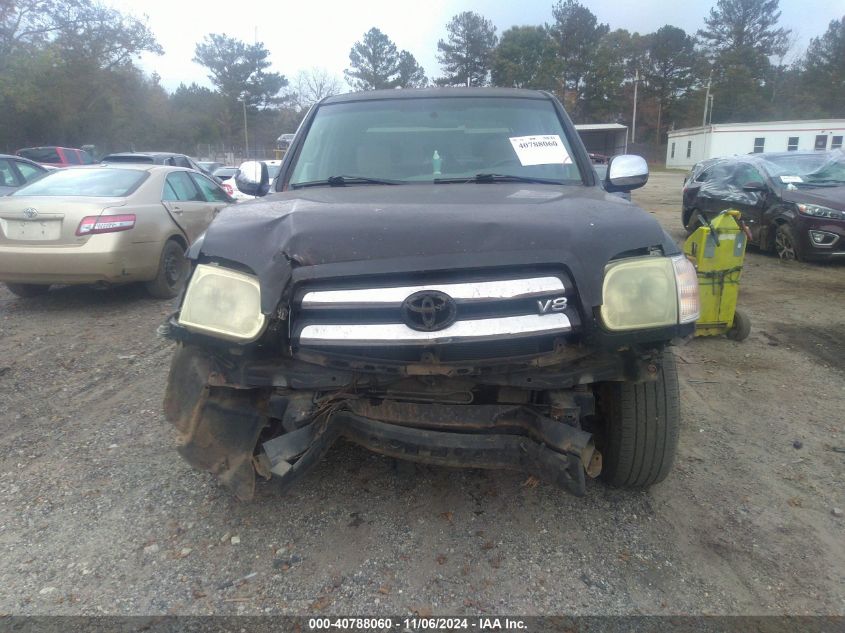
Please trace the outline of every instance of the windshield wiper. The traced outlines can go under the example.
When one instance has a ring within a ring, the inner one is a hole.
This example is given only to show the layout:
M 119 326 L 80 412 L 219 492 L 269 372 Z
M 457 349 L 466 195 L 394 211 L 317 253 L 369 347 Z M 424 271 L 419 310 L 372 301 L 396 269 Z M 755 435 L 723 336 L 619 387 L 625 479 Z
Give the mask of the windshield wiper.
M 292 189 L 296 189 L 305 187 L 324 186 L 326 185 L 334 187 L 339 186 L 344 186 L 352 184 L 372 184 L 395 185 L 404 184 L 403 181 L 373 178 L 363 176 L 337 175 L 321 180 L 290 184 Z
M 508 182 L 518 182 L 544 184 L 551 184 L 560 185 L 564 182 L 560 180 L 523 176 L 488 173 L 480 173 L 470 177 L 440 178 L 436 178 L 432 181 L 437 184 L 450 183 L 485 183 Z

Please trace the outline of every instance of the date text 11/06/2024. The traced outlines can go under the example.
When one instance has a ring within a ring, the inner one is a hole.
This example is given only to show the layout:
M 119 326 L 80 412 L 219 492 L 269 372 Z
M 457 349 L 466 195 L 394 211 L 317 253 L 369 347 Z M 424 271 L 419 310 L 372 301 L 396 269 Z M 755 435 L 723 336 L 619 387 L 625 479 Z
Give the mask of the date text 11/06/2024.
M 422 630 L 433 631 L 466 630 L 489 631 L 527 631 L 527 626 L 522 619 L 491 617 L 467 618 L 463 617 L 453 618 L 433 617 L 395 618 L 364 618 L 360 617 L 350 618 L 309 618 L 308 623 L 309 630 L 389 631 L 393 630 L 412 631 Z

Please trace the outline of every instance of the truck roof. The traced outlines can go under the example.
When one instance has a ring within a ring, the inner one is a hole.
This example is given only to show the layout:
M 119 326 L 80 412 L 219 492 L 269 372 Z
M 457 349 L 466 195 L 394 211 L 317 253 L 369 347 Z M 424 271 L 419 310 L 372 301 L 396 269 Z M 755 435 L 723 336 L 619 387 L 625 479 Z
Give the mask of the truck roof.
M 537 90 L 506 88 L 449 87 L 443 88 L 401 89 L 391 89 L 375 90 L 349 93 L 328 97 L 321 102 L 327 104 L 392 99 L 412 99 L 450 97 L 477 97 L 547 99 L 551 98 L 548 93 Z

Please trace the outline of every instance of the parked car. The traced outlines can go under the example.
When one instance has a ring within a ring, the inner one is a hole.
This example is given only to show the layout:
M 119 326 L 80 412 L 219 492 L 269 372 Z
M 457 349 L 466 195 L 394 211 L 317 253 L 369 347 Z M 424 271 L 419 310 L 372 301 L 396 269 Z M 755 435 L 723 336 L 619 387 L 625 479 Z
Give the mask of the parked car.
M 212 175 L 190 157 L 182 154 L 167 152 L 125 152 L 108 154 L 101 159 L 101 162 L 107 164 L 122 163 L 167 165 L 183 167 L 193 169 L 209 176 Z
M 213 176 L 216 170 L 222 167 L 225 167 L 223 163 L 212 161 L 197 161 L 197 164 L 204 173 L 208 174 Z
M 21 157 L 9 155 L 0 154 L 0 196 L 5 196 L 27 183 L 32 181 L 40 177 L 48 171 L 48 169 L 33 161 Z
M 296 134 L 286 133 L 288 134 L 283 134 L 278 137 L 277 142 L 278 148 L 283 150 L 287 150 L 292 142 Z
M 680 425 L 678 380 L 669 343 L 692 335 L 699 310 L 696 270 L 652 216 L 632 204 L 606 194 L 568 116 L 552 94 L 532 90 L 451 88 L 373 91 L 327 98 L 310 110 L 302 124 L 299 152 L 286 155 L 269 197 L 225 209 L 189 253 L 192 275 L 177 310 L 161 331 L 178 343 L 168 379 L 164 413 L 179 431 L 179 452 L 195 467 L 213 472 L 242 499 L 252 497 L 257 476 L 288 485 L 316 464 L 334 440 L 343 437 L 393 457 L 451 466 L 513 469 L 528 472 L 583 496 L 586 478 L 600 473 L 610 485 L 641 489 L 663 480 L 671 470 Z M 641 156 L 613 156 L 604 188 L 626 192 L 646 183 L 649 169 Z M 244 194 L 260 195 L 270 182 L 266 163 L 247 162 L 235 181 Z
M 149 293 L 158 298 L 174 297 L 180 290 L 188 273 L 184 252 L 206 229 L 218 212 L 232 201 L 218 185 L 201 173 L 177 167 L 114 164 L 56 170 L 0 199 L 0 278 L 16 296 L 27 297 L 45 293 L 52 284 L 117 284 L 129 282 L 144 282 Z
M 230 167 L 220 168 L 215 174 L 220 178 L 220 183 L 224 190 L 237 201 L 252 200 L 258 196 L 253 195 L 247 195 L 239 190 L 236 183 L 236 178 L 240 173 L 240 168 Z M 268 167 L 269 181 L 272 182 L 273 178 L 278 174 L 282 161 L 278 160 L 266 160 L 260 162 Z M 269 192 L 269 183 L 267 189 Z
M 45 146 L 41 147 L 36 147 L 19 149 L 15 154 L 45 166 L 52 167 L 66 167 L 72 165 L 85 165 L 94 163 L 93 157 L 87 152 L 81 149 L 52 146 Z
M 265 160 L 261 162 L 266 164 L 268 168 L 268 175 L 271 185 L 280 171 L 283 160 Z
M 236 176 L 240 173 L 240 169 L 236 167 L 224 167 L 215 171 L 215 177 L 220 180 L 220 185 L 235 201 L 240 202 L 246 200 L 253 200 L 255 196 L 244 194 L 238 189 L 235 180 Z
M 773 251 L 784 260 L 815 260 L 845 257 L 845 153 L 839 150 L 831 152 L 804 152 L 762 153 L 716 160 L 692 170 L 683 188 L 682 222 L 689 233 L 700 225 L 700 216 L 710 219 L 726 208 L 738 209 L 751 232 L 750 242 L 765 251 Z
M 239 168 L 232 166 L 224 166 L 215 170 L 213 174 L 215 177 L 220 179 L 224 181 L 235 177 L 239 172 Z

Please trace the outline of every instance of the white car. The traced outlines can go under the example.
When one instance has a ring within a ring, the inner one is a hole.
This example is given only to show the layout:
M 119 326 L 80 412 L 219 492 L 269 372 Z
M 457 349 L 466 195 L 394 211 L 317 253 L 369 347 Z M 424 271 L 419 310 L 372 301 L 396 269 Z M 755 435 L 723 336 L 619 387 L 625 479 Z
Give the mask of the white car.
M 242 168 L 230 167 L 222 167 L 215 171 L 214 175 L 222 180 L 221 187 L 232 197 L 237 201 L 250 200 L 256 197 L 242 193 L 238 188 L 235 179 L 240 172 Z M 282 160 L 266 160 L 261 162 L 267 164 L 271 184 L 280 170 Z
M 220 179 L 220 186 L 233 198 L 237 201 L 249 200 L 255 198 L 240 192 L 236 185 L 235 178 L 241 171 L 238 167 L 229 166 L 221 167 L 214 171 L 214 176 Z
M 264 162 L 268 167 L 270 182 L 272 184 L 279 172 L 282 164 L 282 160 L 265 160 Z

